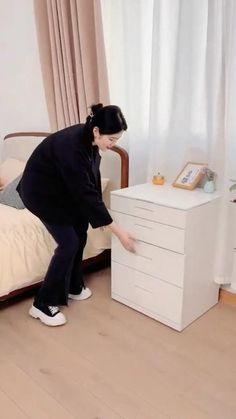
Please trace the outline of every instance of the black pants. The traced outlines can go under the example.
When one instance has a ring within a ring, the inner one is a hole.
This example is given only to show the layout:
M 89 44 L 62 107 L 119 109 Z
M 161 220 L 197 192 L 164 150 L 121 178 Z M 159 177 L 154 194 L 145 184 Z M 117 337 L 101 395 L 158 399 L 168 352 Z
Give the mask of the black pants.
M 67 305 L 68 293 L 79 294 L 84 286 L 82 268 L 81 264 L 82 264 L 83 251 L 86 244 L 88 224 L 87 222 L 83 222 L 77 225 L 55 225 L 49 224 L 41 220 L 58 245 L 51 260 L 43 283 L 35 299 L 35 301 L 54 306 Z

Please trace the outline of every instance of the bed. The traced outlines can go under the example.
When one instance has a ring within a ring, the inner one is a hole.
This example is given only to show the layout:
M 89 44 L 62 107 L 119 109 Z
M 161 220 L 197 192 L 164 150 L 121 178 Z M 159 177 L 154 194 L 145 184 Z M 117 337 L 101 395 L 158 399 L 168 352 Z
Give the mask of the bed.
M 43 279 L 56 246 L 55 242 L 39 219 L 26 209 L 17 209 L 0 203 L 0 301 L 6 300 L 39 285 Z M 2 149 L 3 161 L 0 166 L 0 181 L 5 186 L 18 176 L 24 169 L 25 164 L 33 150 L 50 133 L 40 132 L 18 132 L 6 135 L 4 139 Z M 110 190 L 128 187 L 128 153 L 123 149 L 115 145 L 112 150 L 102 153 L 101 173 L 102 179 L 103 199 L 109 209 Z M 100 229 L 94 229 L 90 227 L 88 233 L 88 239 L 84 253 L 83 267 L 87 268 L 91 266 L 95 267 L 102 263 L 110 263 L 110 236 L 108 232 Z

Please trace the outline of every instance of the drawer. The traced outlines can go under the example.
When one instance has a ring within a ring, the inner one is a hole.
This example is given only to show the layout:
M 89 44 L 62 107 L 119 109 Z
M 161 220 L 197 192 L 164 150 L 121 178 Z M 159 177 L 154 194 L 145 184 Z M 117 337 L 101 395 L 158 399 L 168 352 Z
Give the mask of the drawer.
M 118 212 L 112 211 L 112 217 L 120 226 L 128 231 L 137 239 L 163 248 L 172 250 L 180 253 L 184 253 L 185 239 L 185 230 L 164 224 L 159 223 L 136 217 Z
M 127 214 L 148 220 L 154 221 L 172 226 L 181 228 L 185 228 L 186 224 L 186 211 L 172 208 L 155 204 L 141 200 L 131 199 L 114 195 L 111 195 L 111 210 Z
M 129 306 L 129 303 L 133 303 L 138 311 L 147 313 L 147 311 L 161 316 L 163 318 L 169 319 L 176 323 L 181 323 L 182 304 L 183 296 L 183 290 L 140 272 L 114 262 L 112 264 L 112 282 L 111 289 L 113 298 L 120 297 L 118 300 Z
M 112 240 L 112 260 L 119 263 L 135 269 L 139 271 L 155 277 L 183 288 L 185 259 L 185 255 L 170 251 L 139 241 L 136 244 L 136 253 L 132 253 L 125 250 L 117 238 L 113 235 Z

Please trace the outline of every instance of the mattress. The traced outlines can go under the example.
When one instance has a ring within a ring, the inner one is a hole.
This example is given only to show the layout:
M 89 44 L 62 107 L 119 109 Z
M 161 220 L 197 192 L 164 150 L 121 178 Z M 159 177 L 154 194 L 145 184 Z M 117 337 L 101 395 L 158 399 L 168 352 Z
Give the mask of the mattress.
M 0 204 L 0 297 L 6 295 L 15 290 L 38 282 L 43 279 L 56 245 L 54 240 L 40 220 L 26 209 L 20 210 Z M 88 233 L 88 239 L 84 254 L 85 259 L 98 255 L 104 250 L 110 248 L 110 235 L 108 231 L 103 231 L 100 229 L 93 229 L 90 227 Z

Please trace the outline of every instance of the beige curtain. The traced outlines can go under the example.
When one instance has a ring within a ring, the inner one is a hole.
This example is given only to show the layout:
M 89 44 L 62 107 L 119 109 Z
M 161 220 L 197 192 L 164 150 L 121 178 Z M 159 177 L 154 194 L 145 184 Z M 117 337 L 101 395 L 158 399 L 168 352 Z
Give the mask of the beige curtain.
M 34 0 L 35 16 L 40 57 L 47 104 L 51 126 L 53 131 L 84 121 L 88 113 L 90 104 L 101 102 L 105 104 L 109 103 L 108 83 L 104 47 L 100 0 Z

